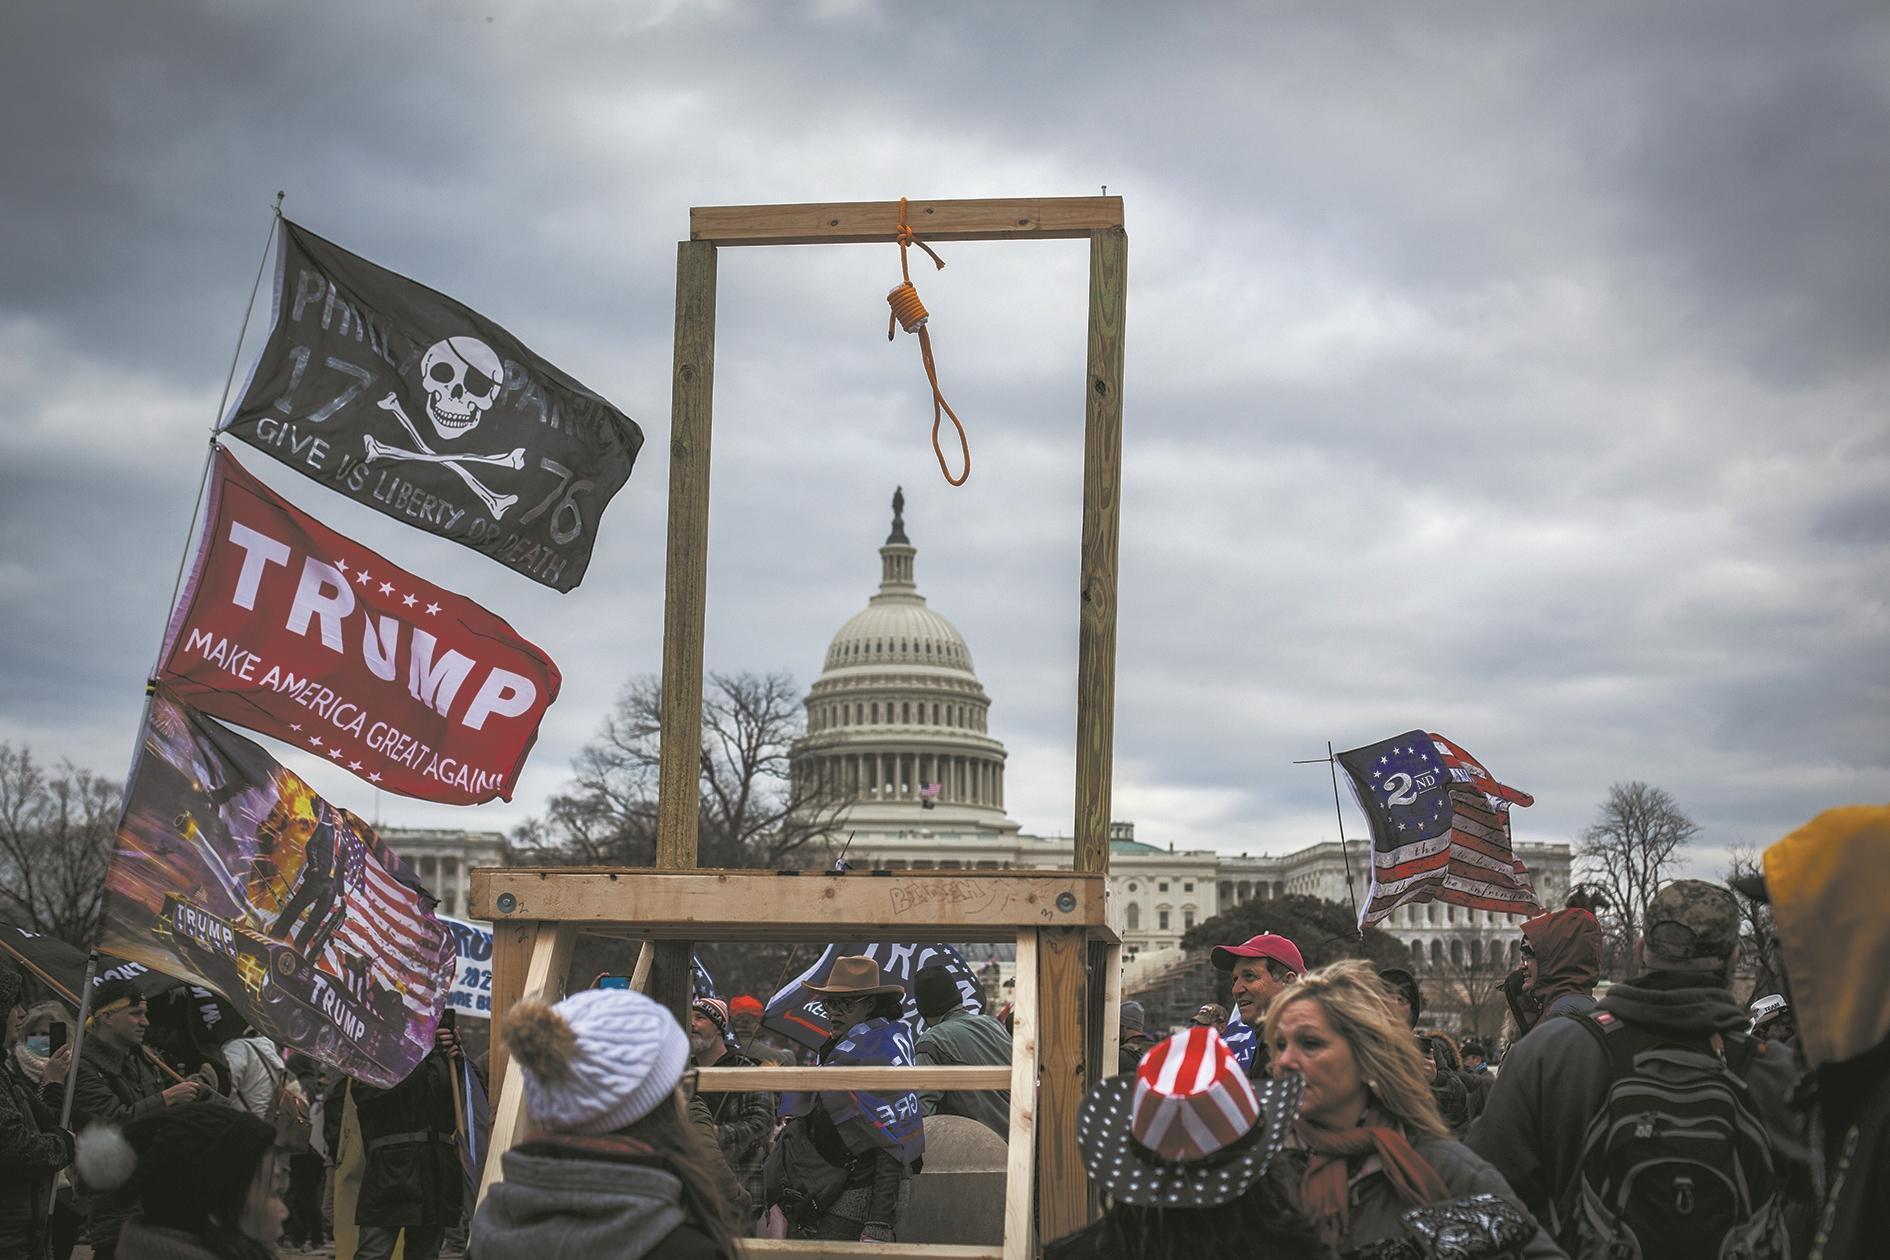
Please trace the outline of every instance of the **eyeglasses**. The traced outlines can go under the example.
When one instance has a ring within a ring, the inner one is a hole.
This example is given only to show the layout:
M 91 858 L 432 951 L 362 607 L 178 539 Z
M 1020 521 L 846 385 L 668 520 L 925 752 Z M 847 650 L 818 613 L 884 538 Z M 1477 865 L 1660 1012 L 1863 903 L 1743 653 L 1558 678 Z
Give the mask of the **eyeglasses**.
M 693 1101 L 697 1097 L 699 1081 L 699 1070 L 693 1066 L 684 1070 L 679 1085 L 682 1091 L 685 1102 Z

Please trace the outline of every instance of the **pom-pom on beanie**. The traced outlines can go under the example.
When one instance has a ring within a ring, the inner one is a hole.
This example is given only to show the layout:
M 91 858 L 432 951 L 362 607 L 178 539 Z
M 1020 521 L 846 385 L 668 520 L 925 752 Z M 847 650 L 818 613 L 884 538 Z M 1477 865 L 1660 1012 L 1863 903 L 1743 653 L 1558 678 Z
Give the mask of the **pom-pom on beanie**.
M 506 1045 L 523 1069 L 526 1106 L 535 1125 L 556 1132 L 594 1135 L 615 1132 L 648 1115 L 674 1091 L 689 1060 L 689 1040 L 671 1013 L 642 994 L 628 990 L 585 990 L 551 1006 L 528 998 L 514 1006 L 504 1023 Z

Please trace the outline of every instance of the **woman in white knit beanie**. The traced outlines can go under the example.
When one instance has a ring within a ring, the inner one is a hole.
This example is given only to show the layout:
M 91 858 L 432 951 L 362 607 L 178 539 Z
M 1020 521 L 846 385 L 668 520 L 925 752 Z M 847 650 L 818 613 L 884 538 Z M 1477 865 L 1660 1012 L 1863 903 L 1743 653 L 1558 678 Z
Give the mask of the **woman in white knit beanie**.
M 528 999 L 514 1006 L 504 1022 L 504 1040 L 524 1077 L 529 1136 L 502 1156 L 503 1180 L 492 1187 L 472 1222 L 471 1252 L 482 1260 L 557 1260 L 608 1256 L 634 1260 L 731 1259 L 736 1254 L 727 1207 L 716 1188 L 718 1156 L 687 1123 L 682 1081 L 689 1059 L 688 1038 L 669 1011 L 637 992 L 590 989 L 552 1006 Z

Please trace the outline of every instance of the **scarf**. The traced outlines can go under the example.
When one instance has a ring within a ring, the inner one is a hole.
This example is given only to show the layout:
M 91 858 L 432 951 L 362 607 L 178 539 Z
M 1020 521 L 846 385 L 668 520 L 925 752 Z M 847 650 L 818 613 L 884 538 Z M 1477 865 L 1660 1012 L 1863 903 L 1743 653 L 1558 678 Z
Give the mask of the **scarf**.
M 1349 1228 L 1349 1190 L 1348 1159 L 1375 1150 L 1394 1188 L 1407 1204 L 1418 1206 L 1450 1199 L 1450 1191 L 1440 1175 L 1415 1149 L 1399 1130 L 1384 1126 L 1356 1127 L 1336 1130 L 1319 1127 L 1301 1120 L 1295 1128 L 1300 1139 L 1312 1153 L 1305 1170 L 1301 1186 L 1302 1207 L 1313 1220 L 1321 1238 L 1336 1252 Z

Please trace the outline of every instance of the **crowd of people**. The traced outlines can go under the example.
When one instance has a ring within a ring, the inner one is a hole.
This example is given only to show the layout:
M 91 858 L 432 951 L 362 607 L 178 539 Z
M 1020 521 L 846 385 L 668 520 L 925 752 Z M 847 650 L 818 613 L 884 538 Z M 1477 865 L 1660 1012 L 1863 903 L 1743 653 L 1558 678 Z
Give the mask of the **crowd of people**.
M 1680 879 L 1658 890 L 1636 925 L 1631 972 L 1603 985 L 1603 931 L 1584 899 L 1521 923 L 1521 965 L 1504 986 L 1510 1017 L 1503 1038 L 1455 1037 L 1426 1025 L 1423 988 L 1409 972 L 1349 959 L 1309 968 L 1297 943 L 1269 932 L 1212 950 L 1234 1009 L 1206 1001 L 1182 1030 L 1161 1036 L 1137 1002 L 1122 1002 L 1119 1070 L 1091 1090 L 1078 1112 L 1075 1142 L 1106 1207 L 1092 1224 L 1045 1247 L 1056 1260 L 1232 1254 L 1295 1260 L 1503 1257 L 1644 1260 L 1847 1260 L 1890 1252 L 1890 807 L 1831 810 L 1765 852 L 1762 873 L 1734 887 Z M 345 1109 L 356 1116 L 366 1164 L 354 1212 L 355 1256 L 432 1260 L 462 1223 L 474 1258 L 733 1257 L 742 1237 L 878 1243 L 899 1242 L 916 1178 L 924 1176 L 927 1117 L 953 1116 L 1009 1138 L 1007 1092 L 862 1089 L 856 1067 L 1008 1064 L 1012 1045 L 1006 1019 L 977 1012 L 966 984 L 942 967 L 919 971 L 909 987 L 882 976 L 872 957 L 840 957 L 813 991 L 831 1034 L 811 1057 L 836 1083 L 804 1091 L 700 1086 L 700 1068 L 760 1068 L 801 1058 L 762 1034 L 758 999 L 697 997 L 686 1024 L 636 991 L 600 988 L 514 1007 L 502 1035 L 523 1081 L 529 1131 L 501 1157 L 502 1175 L 472 1214 L 455 1136 L 456 1033 L 446 1025 L 422 1065 L 390 1090 L 334 1079 L 249 1029 L 196 1075 L 167 1075 L 141 1050 L 149 1020 L 140 990 L 123 980 L 99 984 L 79 1056 L 43 1036 L 58 1007 L 26 1006 L 19 975 L 0 966 L 7 1053 L 0 1067 L 0 1255 L 63 1260 L 82 1231 L 95 1257 L 249 1260 L 323 1242 L 322 1187 Z M 1735 998 L 1745 937 L 1740 899 L 1771 906 L 1783 992 Z M 58 1122 L 70 1075 L 74 1120 Z

